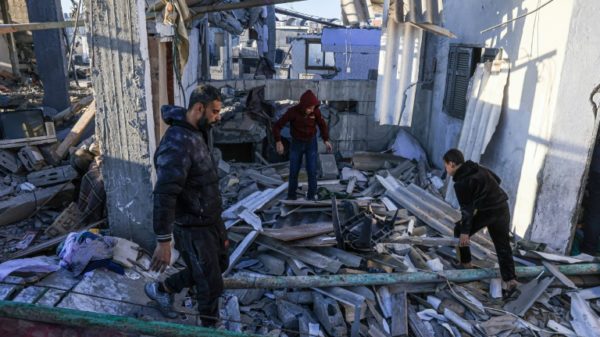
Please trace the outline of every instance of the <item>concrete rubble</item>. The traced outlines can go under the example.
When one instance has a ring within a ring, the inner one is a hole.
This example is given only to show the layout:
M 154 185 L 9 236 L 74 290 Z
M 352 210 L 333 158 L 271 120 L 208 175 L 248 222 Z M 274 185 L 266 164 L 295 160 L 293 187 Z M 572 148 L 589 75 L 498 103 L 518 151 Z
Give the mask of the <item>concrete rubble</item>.
M 319 181 L 318 201 L 284 200 L 287 187 L 288 162 L 270 163 L 259 157 L 256 163 L 221 162 L 220 181 L 225 210 L 223 214 L 232 244 L 230 255 L 231 267 L 225 272 L 227 288 L 221 302 L 221 329 L 274 336 L 548 336 L 554 335 L 597 336 L 596 326 L 600 312 L 600 277 L 566 270 L 598 261 L 545 253 L 544 245 L 523 241 L 516 242 L 514 252 L 518 275 L 524 275 L 519 291 L 507 298 L 502 298 L 501 280 L 494 269 L 493 245 L 485 232 L 473 239 L 473 264 L 489 274 L 475 274 L 475 270 L 455 270 L 454 239 L 449 231 L 460 215 L 443 201 L 434 181 L 440 172 L 423 171 L 426 166 L 397 156 L 363 152 L 350 161 L 333 161 L 324 154 L 327 173 Z M 77 277 L 65 269 L 48 273 L 17 273 L 7 277 L 0 284 L 1 299 L 49 306 L 107 313 L 153 320 L 165 320 L 143 293 L 143 284 L 149 280 L 166 277 L 149 271 L 150 254 L 132 242 L 120 238 L 112 257 L 123 269 L 123 275 L 101 267 Z M 177 323 L 196 325 L 201 319 L 194 312 L 194 297 L 186 290 L 176 296 Z M 49 230 L 43 225 L 61 217 L 78 216 L 41 211 L 31 219 L 14 227 L 40 231 L 34 242 L 45 239 Z M 367 282 L 349 285 L 331 280 L 312 287 L 311 280 L 328 275 L 343 276 L 343 281 L 362 276 Z M 24 239 L 11 226 L 3 226 L 2 237 L 15 245 Z M 407 281 L 390 283 L 368 280 L 385 276 L 402 275 Z M 298 288 L 285 280 L 302 276 L 305 286 Z M 519 269 L 537 267 L 540 272 L 527 274 Z M 176 272 L 180 262 L 176 262 L 165 274 Z M 4 261 L 17 249 L 3 251 Z M 420 275 L 429 275 L 429 281 L 418 282 Z M 301 173 L 301 194 L 307 188 Z M 269 279 L 269 286 L 256 286 Z M 43 260 L 59 262 L 55 256 Z M 100 229 L 100 233 L 110 235 L 108 230 Z

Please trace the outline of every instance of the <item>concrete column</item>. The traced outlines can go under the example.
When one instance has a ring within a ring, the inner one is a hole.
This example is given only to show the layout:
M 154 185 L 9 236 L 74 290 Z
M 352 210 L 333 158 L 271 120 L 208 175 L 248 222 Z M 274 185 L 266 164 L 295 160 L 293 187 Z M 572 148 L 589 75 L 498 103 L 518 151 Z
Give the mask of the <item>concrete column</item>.
M 145 0 L 90 0 L 88 11 L 88 30 L 91 36 L 92 70 L 92 81 L 94 89 L 97 109 L 96 120 L 96 131 L 104 158 L 101 168 L 107 195 L 108 220 L 113 235 L 133 240 L 147 249 L 152 249 L 155 241 L 152 227 L 153 201 L 152 195 L 153 181 L 152 159 L 156 145 L 152 101 L 148 44 L 144 6 Z
M 66 66 L 66 50 L 65 41 L 62 34 L 62 30 L 58 29 L 52 29 L 48 30 L 33 31 L 34 50 L 37 63 L 37 70 L 44 87 L 44 93 L 43 104 L 59 111 L 63 110 L 70 106 L 68 90 L 68 80 Z M 60 0 L 27 0 L 28 15 L 30 22 L 54 22 L 63 21 L 63 14 Z
M 268 49 L 267 58 L 271 61 L 273 65 L 275 64 L 276 50 L 276 23 L 275 10 L 273 5 L 267 6 L 268 13 L 267 17 L 268 35 Z

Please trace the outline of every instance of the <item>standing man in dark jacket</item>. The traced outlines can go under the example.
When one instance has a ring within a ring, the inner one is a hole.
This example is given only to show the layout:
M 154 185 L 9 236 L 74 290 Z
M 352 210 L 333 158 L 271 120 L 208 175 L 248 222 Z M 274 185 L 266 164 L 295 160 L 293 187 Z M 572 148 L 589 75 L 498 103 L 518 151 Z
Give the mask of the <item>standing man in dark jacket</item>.
M 154 282 L 146 284 L 145 290 L 147 295 L 158 303 L 162 313 L 171 319 L 177 316 L 172 307 L 174 294 L 192 286 L 196 287 L 198 310 L 204 326 L 214 326 L 218 319 L 218 300 L 223 290 L 222 272 L 228 267 L 227 248 L 228 244 L 226 230 L 221 218 L 222 206 L 217 169 L 208 146 L 208 133 L 210 126 L 220 120 L 221 100 L 220 92 L 212 86 L 198 87 L 191 95 L 188 109 L 172 106 L 163 106 L 161 110 L 164 121 L 170 126 L 161 141 L 154 158 L 157 180 L 154 190 L 154 229 L 158 243 L 152 259 L 151 269 L 162 272 L 171 263 L 171 241 L 174 236 L 176 246 L 185 262 L 185 269 L 169 277 L 163 282 Z
M 509 292 L 513 291 L 519 284 L 516 280 L 515 268 L 509 239 L 510 225 L 510 214 L 507 201 L 508 197 L 499 185 L 502 180 L 492 171 L 471 161 L 465 162 L 462 152 L 456 149 L 451 149 L 443 157 L 446 172 L 453 177 L 455 192 L 461 208 L 462 220 L 456 225 L 454 235 L 460 239 L 458 253 L 462 265 L 467 268 L 471 268 L 470 237 L 486 226 L 493 242 L 499 262 L 501 275 Z
M 318 147 L 316 133 L 317 135 L 317 124 L 328 153 L 332 151 L 332 146 L 329 140 L 327 124 L 324 120 L 318 107 L 320 102 L 310 89 L 301 96 L 299 104 L 292 107 L 273 125 L 273 133 L 276 143 L 276 150 L 281 156 L 284 152 L 284 146 L 281 140 L 281 130 L 289 121 L 292 139 L 290 147 L 290 170 L 288 192 L 288 200 L 296 200 L 296 192 L 298 185 L 298 177 L 303 155 L 306 159 L 306 169 L 308 177 L 308 187 L 307 200 L 315 200 L 317 189 L 317 165 Z

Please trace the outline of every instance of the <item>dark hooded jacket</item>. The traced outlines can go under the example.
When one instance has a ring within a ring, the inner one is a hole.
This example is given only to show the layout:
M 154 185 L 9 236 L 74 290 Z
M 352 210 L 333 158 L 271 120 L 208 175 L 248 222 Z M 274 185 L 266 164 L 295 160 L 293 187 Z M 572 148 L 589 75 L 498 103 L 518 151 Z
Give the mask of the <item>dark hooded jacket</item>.
M 170 126 L 165 133 L 154 156 L 157 180 L 154 190 L 154 217 L 153 221 L 154 229 L 158 242 L 170 241 L 174 223 L 184 227 L 217 226 L 222 230 L 223 224 L 221 217 L 222 207 L 217 169 L 207 145 L 207 130 L 198 130 L 185 121 L 187 109 L 174 106 L 162 106 L 161 111 L 163 119 Z
M 325 141 L 329 140 L 327 125 L 322 116 L 318 106 L 320 103 L 316 96 L 308 89 L 301 97 L 299 103 L 287 110 L 285 114 L 275 123 L 272 130 L 275 141 L 281 141 L 281 131 L 288 122 L 290 123 L 291 134 L 293 139 L 308 142 L 315 136 L 317 132 L 316 127 L 319 127 L 322 139 Z M 314 106 L 315 107 L 312 113 L 307 115 L 305 112 L 307 107 Z
M 473 220 L 475 215 L 482 212 L 494 210 L 503 207 L 508 199 L 508 196 L 500 186 L 501 180 L 496 174 L 487 168 L 479 165 L 471 161 L 467 161 L 458 168 L 453 178 L 455 191 L 461 208 L 462 217 L 460 230 L 461 234 L 470 234 Z

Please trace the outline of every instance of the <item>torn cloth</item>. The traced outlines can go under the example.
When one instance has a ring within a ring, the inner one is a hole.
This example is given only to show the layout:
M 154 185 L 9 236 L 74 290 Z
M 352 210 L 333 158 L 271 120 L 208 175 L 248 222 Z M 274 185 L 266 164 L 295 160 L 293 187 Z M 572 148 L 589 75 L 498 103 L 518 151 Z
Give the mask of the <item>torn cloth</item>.
M 9 275 L 14 272 L 54 272 L 60 268 L 56 260 L 50 257 L 44 256 L 37 256 L 39 257 L 10 260 L 0 264 L 0 281 L 2 281 Z
M 73 272 L 75 276 L 80 275 L 91 261 L 111 259 L 113 255 L 113 249 L 117 243 L 117 239 L 107 236 L 97 235 L 87 231 L 70 233 L 63 244 L 59 248 L 60 266 L 68 270 Z
M 186 64 L 187 64 L 189 56 L 189 40 L 188 31 L 186 26 L 192 18 L 187 4 L 185 0 L 163 0 L 166 4 L 164 11 L 164 18 L 163 23 L 167 25 L 171 25 L 175 27 L 176 33 L 176 39 L 175 41 L 179 60 L 178 61 L 179 72 L 182 77 L 183 73 Z M 170 3 L 173 5 L 172 7 L 168 5 Z M 172 12 L 174 7 L 176 12 Z

